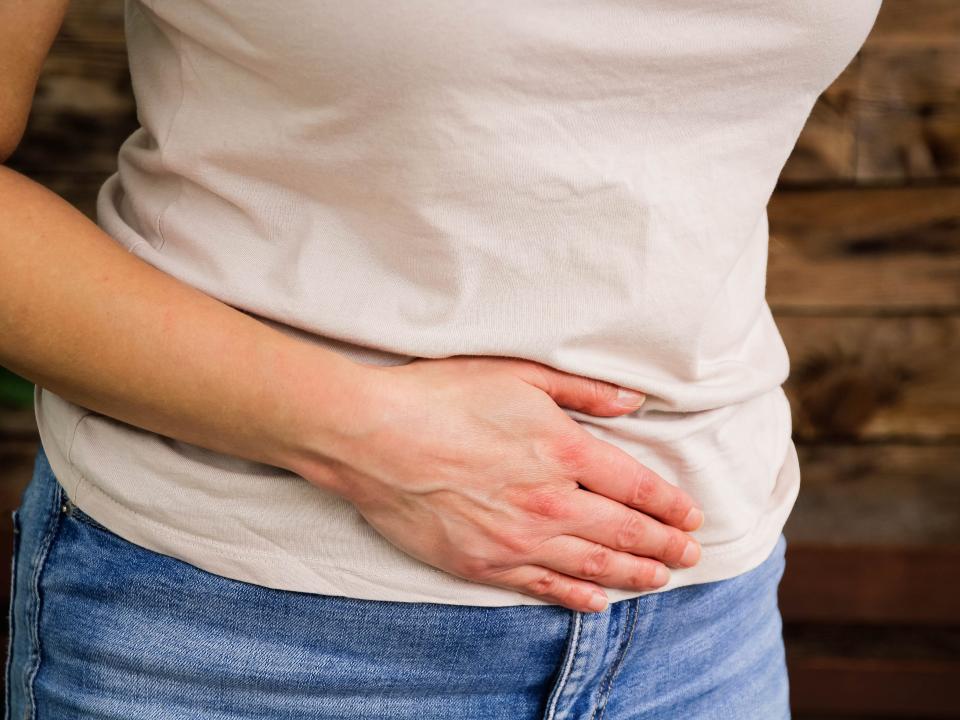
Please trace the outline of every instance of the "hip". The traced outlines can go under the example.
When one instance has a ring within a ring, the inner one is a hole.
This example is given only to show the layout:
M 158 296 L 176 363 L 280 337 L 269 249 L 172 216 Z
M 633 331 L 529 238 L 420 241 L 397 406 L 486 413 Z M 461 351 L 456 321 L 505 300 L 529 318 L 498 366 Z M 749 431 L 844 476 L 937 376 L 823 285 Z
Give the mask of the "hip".
M 6 718 L 214 718 L 227 720 L 333 718 L 553 718 L 787 718 L 787 682 L 776 590 L 784 567 L 785 537 L 759 566 L 731 578 L 613 602 L 603 613 L 582 614 L 554 605 L 482 606 L 376 600 L 275 589 L 220 576 L 122 539 L 72 504 L 39 453 L 34 475 L 13 517 L 15 536 L 7 673 Z

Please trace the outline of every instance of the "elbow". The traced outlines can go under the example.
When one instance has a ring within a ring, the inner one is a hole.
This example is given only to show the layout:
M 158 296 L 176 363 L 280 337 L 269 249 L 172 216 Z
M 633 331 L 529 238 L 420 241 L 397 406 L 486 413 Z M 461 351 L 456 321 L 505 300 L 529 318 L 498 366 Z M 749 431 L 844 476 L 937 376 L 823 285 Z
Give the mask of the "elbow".
M 13 123 L 8 122 L 4 123 L 0 122 L 0 164 L 5 164 L 17 148 L 21 140 L 25 130 L 25 122 Z
M 12 155 L 16 149 L 19 143 L 19 137 L 7 137 L 5 133 L 0 136 L 0 165 L 6 165 L 7 161 Z

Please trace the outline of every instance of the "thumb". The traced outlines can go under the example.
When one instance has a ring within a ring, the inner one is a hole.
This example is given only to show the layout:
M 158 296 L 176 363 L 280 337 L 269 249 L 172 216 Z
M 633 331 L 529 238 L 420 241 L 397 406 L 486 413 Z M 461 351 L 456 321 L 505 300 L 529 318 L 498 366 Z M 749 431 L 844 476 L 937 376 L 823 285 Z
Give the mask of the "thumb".
M 518 368 L 522 379 L 546 392 L 559 406 L 602 417 L 610 417 L 630 413 L 641 407 L 647 397 L 645 393 L 611 383 L 566 372 L 538 363 L 529 362 L 525 370 L 522 365 Z

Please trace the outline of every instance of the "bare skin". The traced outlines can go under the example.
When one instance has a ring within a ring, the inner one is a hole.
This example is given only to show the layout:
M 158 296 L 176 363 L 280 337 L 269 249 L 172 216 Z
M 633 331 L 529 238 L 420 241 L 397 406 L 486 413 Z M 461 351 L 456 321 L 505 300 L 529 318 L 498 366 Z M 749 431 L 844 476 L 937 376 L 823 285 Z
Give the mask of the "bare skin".
M 576 610 L 591 611 L 590 598 L 604 586 L 633 589 L 655 588 L 654 569 L 681 564 L 682 550 L 703 519 L 686 517 L 694 500 L 619 449 L 592 436 L 562 410 L 567 407 L 603 417 L 634 411 L 616 403 L 617 387 L 520 359 L 459 356 L 384 368 L 356 364 L 335 353 L 289 337 L 142 261 L 52 192 L 5 167 L 0 167 L 0 364 L 77 404 L 167 437 L 290 470 L 316 486 L 343 495 L 387 540 L 429 564 L 477 582 L 503 587 Z M 0 6 L 0 160 L 5 160 L 19 142 L 40 68 L 67 6 L 65 0 L 17 0 Z
M 372 386 L 381 398 L 378 420 L 343 448 L 350 461 L 339 467 L 324 461 L 322 467 L 339 477 L 339 490 L 381 534 L 409 554 L 460 577 L 514 590 L 580 611 L 603 609 L 590 603 L 595 596 L 607 600 L 601 586 L 647 591 L 669 581 L 668 567 L 687 567 L 699 561 L 700 545 L 687 533 L 700 527 L 704 518 L 688 495 L 615 446 L 593 436 L 560 408 L 566 407 L 598 416 L 613 416 L 634 411 L 643 399 L 625 407 L 617 403 L 618 386 L 558 371 L 538 363 L 518 359 L 462 356 L 439 360 L 419 359 L 407 365 L 379 369 Z M 308 461 L 298 471 L 309 480 L 312 475 Z

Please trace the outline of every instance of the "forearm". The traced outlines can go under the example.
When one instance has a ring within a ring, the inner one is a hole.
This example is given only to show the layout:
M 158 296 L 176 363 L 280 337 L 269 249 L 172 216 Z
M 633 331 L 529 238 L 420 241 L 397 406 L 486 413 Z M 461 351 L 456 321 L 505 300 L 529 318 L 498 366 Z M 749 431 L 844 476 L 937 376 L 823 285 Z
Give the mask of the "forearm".
M 287 336 L 135 257 L 57 195 L 0 165 L 0 364 L 76 404 L 168 437 L 297 472 L 307 457 L 313 469 L 319 456 L 336 457 L 340 437 L 355 430 L 366 375 L 375 371 L 337 354 Z

